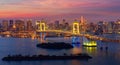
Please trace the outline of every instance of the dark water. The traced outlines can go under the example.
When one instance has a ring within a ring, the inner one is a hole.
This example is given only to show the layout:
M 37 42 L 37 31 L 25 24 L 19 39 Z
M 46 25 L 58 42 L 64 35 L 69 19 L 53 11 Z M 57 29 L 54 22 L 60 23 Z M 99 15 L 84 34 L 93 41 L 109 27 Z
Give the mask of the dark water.
M 39 48 L 36 47 L 36 44 L 40 42 L 37 40 L 33 40 L 29 38 L 0 38 L 0 65 L 120 65 L 120 43 L 112 43 L 102 42 L 98 41 L 98 47 L 82 47 L 81 44 L 77 45 L 79 44 L 74 45 L 74 48 L 73 49 L 65 50 L 51 50 Z M 81 60 L 49 60 L 45 61 L 47 60 L 37 61 L 14 61 L 10 62 L 2 61 L 2 57 L 7 56 L 9 54 L 13 55 L 14 54 L 30 55 L 39 54 L 45 54 L 54 55 L 52 54 L 58 55 L 62 55 L 64 53 L 70 54 L 70 53 L 74 54 L 81 53 L 83 52 L 87 53 L 93 57 L 93 58 L 87 61 Z M 63 40 L 60 38 L 54 38 L 54 40 L 60 40 L 68 42 L 68 41 L 71 42 L 71 39 L 69 38 L 62 38 L 65 40 Z M 108 46 L 108 50 L 105 50 L 105 46 Z M 100 50 L 101 45 L 103 48 L 103 50 Z

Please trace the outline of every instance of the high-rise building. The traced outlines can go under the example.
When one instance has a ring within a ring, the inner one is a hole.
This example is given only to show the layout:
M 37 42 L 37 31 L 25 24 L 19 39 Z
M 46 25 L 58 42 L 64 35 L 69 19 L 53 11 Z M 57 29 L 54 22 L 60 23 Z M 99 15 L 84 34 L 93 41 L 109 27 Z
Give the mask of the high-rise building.
M 53 30 L 54 28 L 54 24 L 53 23 L 49 23 L 48 25 L 48 29 Z
M 9 30 L 12 31 L 13 30 L 14 22 L 13 20 L 9 20 Z
M 113 33 L 114 23 L 114 21 L 110 21 L 109 23 L 108 21 L 107 28 L 108 33 Z
M 86 20 L 82 15 L 80 18 L 80 29 L 81 33 L 85 33 L 87 29 L 86 23 L 87 24 Z
M 8 20 L 3 20 L 2 25 L 3 32 L 4 31 L 8 31 Z
M 9 26 L 11 26 L 12 27 L 14 23 L 13 20 L 10 20 L 9 22 Z
M 2 24 L 0 22 L 0 33 L 2 30 Z
M 59 20 L 55 21 L 54 26 L 55 29 L 59 29 L 59 21 L 57 21 Z
M 66 22 L 65 25 L 65 30 L 70 30 L 70 27 L 68 22 Z
M 119 33 L 120 29 L 120 20 L 118 19 L 115 23 L 114 21 L 114 25 L 113 29 L 114 33 Z
M 120 33 L 120 19 L 118 19 L 117 22 L 118 33 Z
M 96 28 L 95 24 L 91 22 L 92 23 L 87 24 L 87 32 L 91 34 L 95 34 L 94 33 L 96 29 Z
M 28 31 L 32 31 L 33 30 L 32 21 L 30 20 L 27 21 L 26 30 Z
M 98 24 L 95 34 L 96 34 L 100 35 L 104 33 L 105 25 L 104 27 L 104 22 L 102 21 L 100 21 L 96 24 Z
M 21 31 L 25 31 L 25 22 L 22 20 L 17 20 L 15 21 L 16 31 L 20 32 Z

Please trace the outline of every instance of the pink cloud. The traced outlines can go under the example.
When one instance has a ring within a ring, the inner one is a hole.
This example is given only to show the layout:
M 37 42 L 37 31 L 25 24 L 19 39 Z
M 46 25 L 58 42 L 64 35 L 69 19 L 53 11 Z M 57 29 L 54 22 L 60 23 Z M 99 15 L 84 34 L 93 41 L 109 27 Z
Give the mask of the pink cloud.
M 94 0 L 90 1 L 91 0 L 59 0 L 61 1 L 55 0 L 23 0 L 19 2 L 9 3 L 5 4 L 7 3 L 5 3 L 1 5 L 0 6 L 0 11 L 2 12 L 0 16 L 1 17 L 7 17 L 7 16 L 11 17 L 11 15 L 14 16 L 37 16 L 41 14 L 42 15 L 51 15 L 64 14 L 73 13 L 77 14 L 75 13 L 82 14 L 80 13 L 91 14 L 110 15 L 110 13 L 113 15 L 114 14 L 115 16 L 115 13 L 118 14 L 116 11 L 118 10 L 119 12 L 118 6 L 120 6 L 118 1 L 117 3 L 117 0 L 115 2 L 112 0 L 111 1 L 107 0 L 102 0 L 98 1 Z M 110 12 L 113 12 L 114 13 L 112 13 Z M 113 9 L 115 10 L 112 10 Z

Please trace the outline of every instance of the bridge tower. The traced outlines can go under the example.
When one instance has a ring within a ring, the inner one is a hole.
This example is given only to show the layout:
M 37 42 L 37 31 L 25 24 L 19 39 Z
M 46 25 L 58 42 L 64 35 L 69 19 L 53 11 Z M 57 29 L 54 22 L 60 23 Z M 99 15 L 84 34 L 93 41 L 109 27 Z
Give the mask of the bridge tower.
M 46 25 L 43 19 L 42 21 L 38 21 L 36 22 L 37 30 L 40 31 L 45 31 L 46 29 Z
M 42 22 L 41 20 L 40 25 L 40 31 L 45 31 L 46 29 L 45 22 Z
M 76 19 L 73 23 L 73 34 L 80 34 L 80 26 L 78 21 L 77 23 Z
M 46 31 L 46 25 L 44 20 L 40 20 L 42 21 L 37 21 L 36 24 L 37 34 L 41 35 L 40 36 L 40 38 L 42 41 L 45 40 L 46 36 L 45 38 L 46 34 L 44 31 Z

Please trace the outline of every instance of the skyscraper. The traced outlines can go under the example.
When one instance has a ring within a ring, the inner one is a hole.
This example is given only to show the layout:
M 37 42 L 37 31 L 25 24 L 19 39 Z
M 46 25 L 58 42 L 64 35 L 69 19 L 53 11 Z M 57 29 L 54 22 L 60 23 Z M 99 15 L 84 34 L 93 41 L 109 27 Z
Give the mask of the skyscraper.
M 33 20 L 29 20 L 27 21 L 26 30 L 28 31 L 32 31 L 33 30 L 32 21 Z
M 3 32 L 4 31 L 8 31 L 8 20 L 3 20 L 2 25 Z
M 9 20 L 9 31 L 12 31 L 13 30 L 14 22 L 13 20 Z
M 20 32 L 21 31 L 25 31 L 25 22 L 22 20 L 17 20 L 15 21 L 16 31 Z
M 55 29 L 59 29 L 60 25 L 59 27 L 59 21 L 57 19 L 54 23 L 54 27 Z
M 87 22 L 86 24 L 86 20 L 82 15 L 80 18 L 80 29 L 81 33 L 85 33 L 86 31 L 87 26 L 86 28 L 86 26 Z

